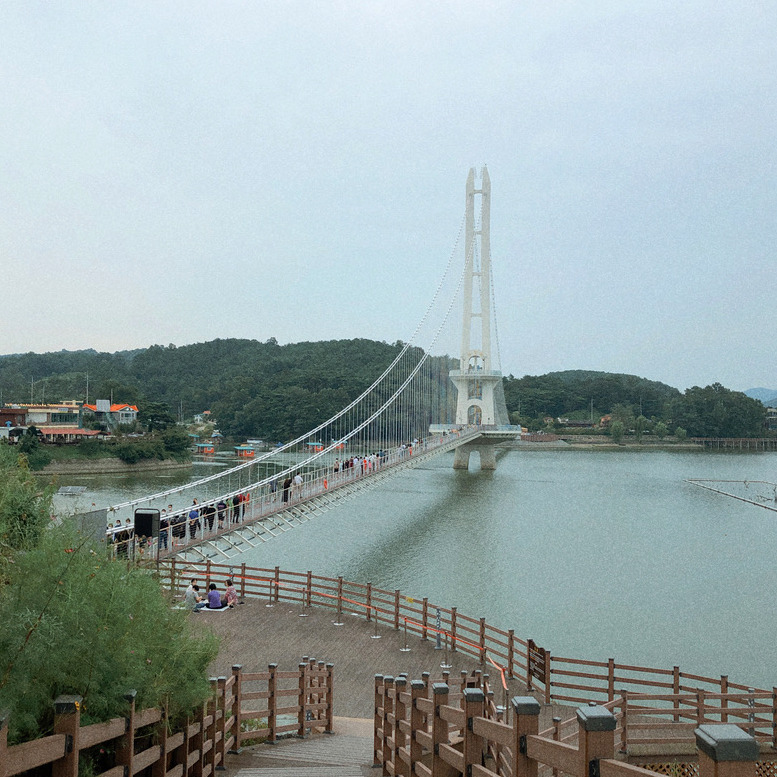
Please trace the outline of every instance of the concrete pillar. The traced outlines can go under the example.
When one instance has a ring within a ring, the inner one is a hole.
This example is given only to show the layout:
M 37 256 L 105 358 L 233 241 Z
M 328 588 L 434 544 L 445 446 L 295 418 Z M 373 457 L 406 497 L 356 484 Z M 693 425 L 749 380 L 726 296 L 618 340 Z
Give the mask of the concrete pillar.
M 699 777 L 754 777 L 756 773 L 756 762 L 759 750 L 755 738 L 733 724 L 705 724 L 695 729 L 696 743 L 699 753 Z
M 464 445 L 456 448 L 454 454 L 454 458 L 453 469 L 459 469 L 468 470 L 469 466 L 469 459 L 471 450 L 471 446 Z

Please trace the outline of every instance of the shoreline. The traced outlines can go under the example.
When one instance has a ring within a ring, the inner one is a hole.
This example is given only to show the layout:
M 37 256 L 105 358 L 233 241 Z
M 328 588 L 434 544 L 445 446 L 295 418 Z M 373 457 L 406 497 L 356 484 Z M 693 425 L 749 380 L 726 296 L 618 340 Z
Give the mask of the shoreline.
M 588 439 L 571 440 L 566 437 L 546 442 L 530 441 L 514 441 L 505 446 L 510 450 L 533 450 L 537 451 L 558 450 L 578 451 L 587 450 L 618 451 L 663 451 L 702 452 L 706 450 L 704 446 L 692 442 L 672 443 L 639 443 L 633 442 L 615 443 L 608 440 L 601 441 Z
M 34 475 L 48 476 L 67 475 L 122 474 L 160 470 L 171 470 L 189 468 L 193 465 L 191 461 L 182 463 L 171 459 L 162 460 L 150 459 L 133 464 L 129 464 L 117 458 L 103 458 L 94 460 L 84 459 L 76 459 L 52 462 L 42 469 L 33 472 Z

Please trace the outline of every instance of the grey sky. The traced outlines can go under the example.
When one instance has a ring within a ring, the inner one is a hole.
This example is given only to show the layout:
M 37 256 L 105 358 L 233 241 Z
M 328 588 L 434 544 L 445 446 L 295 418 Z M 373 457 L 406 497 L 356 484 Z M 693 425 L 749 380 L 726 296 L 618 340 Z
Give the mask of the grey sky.
M 235 337 L 293 341 L 361 337 L 390 341 L 409 337 L 446 263 L 462 216 L 467 169 L 487 162 L 492 182 L 492 245 L 503 372 L 519 375 L 577 368 L 634 373 L 683 388 L 719 381 L 730 387 L 777 386 L 772 317 L 776 231 L 777 3 L 771 2 L 373 2 L 163 2 L 145 3 L 3 2 L 0 7 L 0 241 L 5 291 L 0 319 L 0 353 L 87 348 L 109 350 Z

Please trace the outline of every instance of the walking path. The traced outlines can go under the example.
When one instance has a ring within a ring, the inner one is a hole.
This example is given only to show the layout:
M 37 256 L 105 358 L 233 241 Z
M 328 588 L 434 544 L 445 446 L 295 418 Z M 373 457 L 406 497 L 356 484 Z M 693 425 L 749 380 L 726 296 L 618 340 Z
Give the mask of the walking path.
M 334 664 L 334 692 L 335 736 L 322 735 L 308 740 L 289 739 L 274 746 L 262 745 L 245 749 L 242 754 L 228 758 L 228 773 L 240 777 L 356 777 L 371 774 L 375 674 L 396 676 L 405 671 L 411 679 L 420 679 L 422 672 L 430 671 L 432 680 L 441 680 L 441 663 L 450 662 L 450 684 L 458 683 L 462 671 L 470 672 L 480 666 L 474 659 L 456 652 L 435 649 L 434 643 L 412 635 L 408 637 L 409 652 L 401 651 L 405 646 L 404 632 L 385 626 L 378 627 L 346 611 L 342 615 L 343 626 L 335 625 L 336 611 L 279 602 L 269 608 L 264 600 L 252 599 L 232 610 L 200 613 L 192 616 L 196 629 L 211 630 L 222 639 L 219 655 L 210 667 L 212 676 L 229 676 L 232 665 L 241 664 L 246 672 L 265 671 L 269 663 L 277 663 L 280 671 L 295 669 L 304 655 Z M 490 675 L 497 704 L 526 692 L 525 685 L 517 680 L 509 681 L 507 693 L 501 688 L 498 670 L 491 670 Z M 560 708 L 543 708 L 540 724 L 541 729 L 551 725 L 552 717 Z

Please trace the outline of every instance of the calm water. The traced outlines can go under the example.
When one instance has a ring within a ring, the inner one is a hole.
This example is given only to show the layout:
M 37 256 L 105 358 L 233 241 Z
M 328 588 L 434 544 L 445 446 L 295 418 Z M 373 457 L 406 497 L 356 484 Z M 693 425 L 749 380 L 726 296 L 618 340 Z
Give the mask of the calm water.
M 777 453 L 742 454 L 649 452 L 516 451 L 502 455 L 495 473 L 453 471 L 452 455 L 442 456 L 424 468 L 412 470 L 241 557 L 248 565 L 304 570 L 366 582 L 449 606 L 532 639 L 559 655 L 668 667 L 712 675 L 729 674 L 734 681 L 770 687 L 777 682 L 777 642 L 775 635 L 777 513 L 708 492 L 684 482 L 685 478 L 777 481 Z M 104 505 L 116 499 L 117 484 L 124 498 L 161 485 L 158 479 L 133 480 L 123 485 L 96 478 L 83 498 Z

